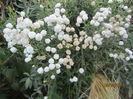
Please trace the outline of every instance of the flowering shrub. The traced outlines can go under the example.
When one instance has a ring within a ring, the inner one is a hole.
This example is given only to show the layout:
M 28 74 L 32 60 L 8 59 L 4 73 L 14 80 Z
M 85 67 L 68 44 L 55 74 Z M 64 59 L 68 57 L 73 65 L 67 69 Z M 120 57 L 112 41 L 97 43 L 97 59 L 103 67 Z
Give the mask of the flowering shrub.
M 55 99 L 65 99 L 66 95 L 68 99 L 78 99 L 82 98 L 82 92 L 76 89 L 77 86 L 86 86 L 85 80 L 90 81 L 91 77 L 85 75 L 91 75 L 99 70 L 99 67 L 105 69 L 107 65 L 112 65 L 113 68 L 115 68 L 114 63 L 117 62 L 124 64 L 132 59 L 133 59 L 133 53 L 132 49 L 128 44 L 128 28 L 130 27 L 131 13 L 132 12 L 131 8 L 125 5 L 123 0 L 109 0 L 100 5 L 99 1 L 95 2 L 91 2 L 90 6 L 92 7 L 90 14 L 88 9 L 81 9 L 80 12 L 71 12 L 69 8 L 62 3 L 58 3 L 53 7 L 53 11 L 50 12 L 49 15 L 45 15 L 40 19 L 30 19 L 24 11 L 20 12 L 15 22 L 15 24 L 11 22 L 6 24 L 4 30 L 3 28 L 4 37 L 8 43 L 8 47 L 12 53 L 23 53 L 25 57 L 24 61 L 27 63 L 32 64 L 32 68 L 30 73 L 23 73 L 27 76 L 23 80 L 22 78 L 21 83 L 25 82 L 25 88 L 34 88 L 34 91 L 31 96 L 26 96 L 32 99 L 35 97 L 42 99 L 44 96 L 44 99 L 53 99 L 54 95 L 54 90 L 52 93 L 51 89 L 58 90 L 57 94 L 58 93 L 64 90 L 59 86 L 72 86 L 66 89 L 67 91 L 64 92 L 64 96 L 60 95 L 64 98 L 55 95 L 57 97 L 60 97 Z M 44 10 L 47 8 L 41 4 L 40 9 Z M 77 90 L 73 93 L 69 93 L 70 89 Z M 100 6 L 96 7 L 94 6 L 98 3 Z M 56 88 L 55 84 L 57 84 L 60 88 Z M 74 15 L 71 13 L 77 13 Z M 97 57 L 101 55 L 101 58 Z M 70 97 L 69 94 L 73 94 Z M 73 1 L 74 3 L 77 1 Z M 44 93 L 44 89 L 46 92 Z

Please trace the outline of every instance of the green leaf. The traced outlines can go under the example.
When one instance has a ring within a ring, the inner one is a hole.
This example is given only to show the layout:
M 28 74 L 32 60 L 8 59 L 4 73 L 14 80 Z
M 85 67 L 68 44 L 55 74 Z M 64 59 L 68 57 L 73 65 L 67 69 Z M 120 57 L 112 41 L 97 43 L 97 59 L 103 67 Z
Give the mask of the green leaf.
M 25 88 L 27 89 L 32 87 L 32 82 L 30 78 L 28 78 L 25 83 Z

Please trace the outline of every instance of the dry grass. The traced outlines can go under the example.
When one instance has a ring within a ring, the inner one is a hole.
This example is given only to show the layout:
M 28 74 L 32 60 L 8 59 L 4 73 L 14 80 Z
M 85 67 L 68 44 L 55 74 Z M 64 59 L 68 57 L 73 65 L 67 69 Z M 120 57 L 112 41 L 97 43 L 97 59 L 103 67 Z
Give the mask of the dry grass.
M 100 74 L 96 74 L 93 80 L 93 82 L 91 86 L 90 94 L 88 99 L 120 99 L 119 92 L 119 88 L 115 87 L 107 86 L 104 85 L 107 84 L 111 83 L 105 76 Z

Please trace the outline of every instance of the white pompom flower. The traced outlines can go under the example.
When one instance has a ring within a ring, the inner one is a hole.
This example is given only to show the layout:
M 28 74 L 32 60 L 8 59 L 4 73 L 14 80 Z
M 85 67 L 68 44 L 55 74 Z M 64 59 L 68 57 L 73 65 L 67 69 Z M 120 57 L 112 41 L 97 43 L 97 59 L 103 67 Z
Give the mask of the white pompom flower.
M 64 60 L 63 58 L 60 58 L 59 61 L 60 64 L 63 64 Z
M 56 60 L 59 59 L 59 54 L 54 54 L 53 58 Z
M 83 74 L 84 73 L 84 69 L 82 68 L 80 68 L 79 71 L 80 74 Z
M 30 39 L 31 39 L 35 38 L 36 34 L 35 32 L 29 32 L 28 35 Z
M 55 63 L 56 68 L 59 69 L 61 68 L 61 65 L 57 63 L 56 65 Z
M 65 13 L 66 10 L 63 8 L 61 8 L 61 13 Z
M 35 37 L 35 38 L 37 41 L 41 41 L 43 37 L 42 34 L 38 33 L 37 33 Z
M 28 57 L 26 58 L 25 59 L 26 64 L 27 63 L 31 61 L 31 59 L 32 58 Z
M 51 47 L 49 46 L 48 46 L 44 49 L 48 52 L 52 51 L 51 50 Z
M 55 71 L 57 72 L 55 73 L 60 74 L 61 72 L 61 70 L 59 69 Z
M 51 58 L 47 61 L 51 64 L 55 63 L 54 62 L 54 59 L 52 58 Z
M 77 82 L 78 80 L 78 79 L 75 75 L 73 78 L 73 82 Z
M 55 69 L 55 64 L 49 64 L 49 69 L 51 70 Z
M 56 8 L 61 7 L 61 3 L 57 3 L 55 6 Z
M 43 74 L 43 72 L 44 72 L 42 67 L 41 67 L 37 69 L 37 73 L 39 74 Z
M 51 48 L 51 52 L 54 53 L 57 51 L 56 48 Z
M 13 47 L 11 49 L 10 47 L 10 51 L 13 53 L 16 53 L 17 52 L 17 48 Z
M 23 12 L 20 12 L 20 15 L 23 17 L 25 17 L 25 12 L 21 11 Z
M 6 27 L 11 29 L 12 27 L 13 29 L 13 25 L 11 23 L 7 23 L 9 24 L 6 24 Z
M 48 38 L 46 40 L 45 38 L 45 43 L 48 44 L 52 41 Z
M 49 72 L 49 67 L 45 67 L 44 70 L 44 72 Z
M 51 75 L 51 78 L 52 80 L 55 79 L 55 75 Z
M 41 36 L 46 36 L 47 35 L 47 31 L 45 30 L 43 30 L 39 33 L 43 35 Z

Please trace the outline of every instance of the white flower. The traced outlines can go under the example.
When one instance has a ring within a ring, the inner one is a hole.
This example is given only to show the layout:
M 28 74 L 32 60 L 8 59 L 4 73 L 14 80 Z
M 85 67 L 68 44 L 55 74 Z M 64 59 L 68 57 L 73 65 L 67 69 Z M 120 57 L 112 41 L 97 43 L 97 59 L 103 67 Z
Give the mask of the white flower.
M 76 26 L 79 27 L 81 25 L 78 23 L 76 23 Z
M 34 53 L 34 50 L 32 46 L 27 46 L 26 49 L 27 53 Z
M 59 69 L 55 71 L 57 72 L 55 73 L 60 74 L 61 72 L 61 70 Z
M 12 48 L 14 46 L 12 45 L 16 45 L 12 42 L 8 42 L 8 48 Z
M 84 69 L 82 68 L 80 68 L 79 71 L 79 73 L 83 74 L 84 73 Z
M 23 12 L 20 12 L 20 15 L 23 17 L 25 17 L 25 12 L 21 11 Z
M 96 21 L 92 20 L 90 22 L 91 25 L 95 24 L 95 22 Z
M 93 39 L 97 45 L 102 45 L 102 43 L 103 37 L 102 39 L 100 34 L 95 34 L 93 38 Z
M 100 23 L 96 21 L 94 24 L 95 27 L 96 25 L 96 27 L 100 25 Z
M 33 28 L 37 29 L 38 28 L 42 27 L 41 26 L 39 22 L 35 22 L 34 24 L 33 22 Z
M 77 19 L 77 23 L 80 24 L 83 22 L 82 18 L 78 16 Z
M 51 48 L 51 52 L 54 53 L 57 51 L 56 48 Z
M 42 34 L 38 33 L 37 33 L 35 37 L 35 38 L 37 41 L 41 41 L 43 37 Z
M 116 53 L 112 56 L 115 58 L 119 57 L 118 56 L 118 54 Z
M 45 67 L 44 70 L 44 72 L 49 72 L 49 67 Z
M 11 29 L 7 28 L 6 27 L 3 31 L 3 33 L 6 33 L 4 34 L 11 32 Z
M 59 34 L 58 37 L 59 40 L 63 40 L 63 34 Z
M 87 13 L 83 10 L 80 12 L 80 16 L 82 16 L 86 14 Z
M 27 63 L 32 60 L 31 59 L 30 57 L 29 57 L 27 58 L 25 58 L 25 62 Z
M 123 37 L 124 38 L 128 38 L 128 34 L 124 34 Z
M 61 9 L 57 8 L 55 9 L 55 13 L 57 16 L 60 15 L 60 10 Z
M 47 31 L 45 30 L 43 30 L 39 33 L 43 35 L 41 36 L 46 36 L 47 35 Z
M 97 46 L 92 47 L 95 49 L 93 50 L 97 50 Z
M 64 34 L 63 36 L 64 40 L 68 41 L 69 37 L 70 38 L 68 34 Z
M 56 46 L 60 49 L 64 48 L 63 47 L 63 45 L 61 43 Z
M 94 2 L 93 0 L 91 3 L 92 6 L 95 6 L 96 4 L 95 0 Z
M 45 50 L 48 52 L 52 51 L 51 50 L 51 47 L 47 46 Z
M 80 47 L 78 46 L 76 46 L 76 51 L 79 51 L 80 49 Z
M 71 84 L 73 81 L 73 79 L 71 77 L 70 80 Z
M 126 61 L 129 61 L 130 59 L 130 57 L 126 57 Z
M 54 28 L 54 30 L 57 34 L 58 33 L 62 31 L 62 29 L 61 25 L 57 24 Z
M 64 18 L 64 23 L 66 24 L 70 24 L 70 20 L 68 18 Z
M 82 36 L 86 34 L 86 32 L 85 31 L 81 31 L 78 33 Z
M 128 53 L 130 50 L 127 48 L 124 50 Z
M 13 29 L 13 25 L 11 23 L 7 23 L 9 24 L 6 24 L 6 27 L 11 29 L 12 27 Z
M 61 13 L 65 13 L 66 10 L 63 8 L 61 8 Z
M 124 6 L 124 9 L 127 10 L 128 10 L 128 6 Z
M 52 41 L 48 38 L 46 40 L 45 38 L 45 43 L 48 44 Z
M 59 59 L 59 54 L 54 54 L 53 58 L 56 60 Z
M 98 17 L 98 21 L 101 22 L 104 20 L 104 17 Z
M 82 18 L 84 21 L 88 20 L 88 15 L 83 15 Z
M 78 80 L 78 79 L 75 75 L 73 78 L 73 82 L 77 82 Z
M 31 27 L 32 26 L 32 22 L 31 19 L 27 18 L 26 17 L 23 21 L 25 26 L 27 27 Z
M 44 96 L 44 99 L 48 99 L 48 97 L 46 96 Z
M 75 28 L 72 27 L 71 30 L 73 32 L 75 32 Z
M 61 3 L 57 3 L 55 6 L 56 8 L 61 7 Z
M 37 71 L 39 74 L 43 74 L 43 68 L 41 67 L 40 68 L 39 67 Z
M 35 32 L 29 32 L 28 35 L 30 39 L 31 39 L 35 38 L 36 34 Z
M 14 47 L 13 47 L 9 50 L 13 53 L 16 53 L 17 51 L 18 50 Z
M 51 79 L 55 79 L 55 75 L 53 75 L 52 74 Z
M 49 69 L 51 70 L 55 69 L 55 64 L 49 64 Z
M 119 41 L 119 45 L 124 45 L 124 42 L 123 41 Z
M 70 32 L 71 30 L 71 28 L 70 27 L 66 27 L 66 32 Z
M 57 63 L 56 65 L 55 63 L 55 65 L 58 70 L 61 66 L 61 65 Z
M 43 26 L 44 25 L 44 21 L 40 20 L 36 21 L 41 25 L 39 26 Z
M 41 3 L 40 8 L 44 8 L 44 7 Z
M 66 50 L 66 54 L 70 55 L 71 53 L 71 51 L 70 50 Z
M 63 58 L 60 58 L 59 61 L 60 64 L 63 64 L 64 60 Z
M 133 52 L 127 48 L 126 47 L 125 52 L 126 52 L 131 55 L 133 54 Z
M 113 0 L 109 0 L 108 3 L 113 3 Z
M 131 25 L 128 23 L 127 23 L 123 26 L 126 28 L 127 28 Z
M 108 55 L 111 57 L 115 56 L 111 53 Z
M 52 58 L 51 58 L 47 61 L 51 64 L 55 63 L 54 62 L 54 59 Z

